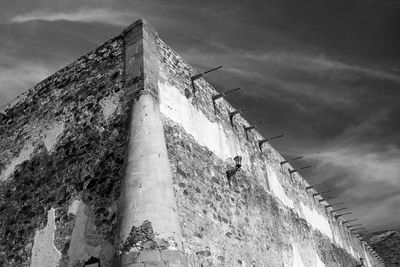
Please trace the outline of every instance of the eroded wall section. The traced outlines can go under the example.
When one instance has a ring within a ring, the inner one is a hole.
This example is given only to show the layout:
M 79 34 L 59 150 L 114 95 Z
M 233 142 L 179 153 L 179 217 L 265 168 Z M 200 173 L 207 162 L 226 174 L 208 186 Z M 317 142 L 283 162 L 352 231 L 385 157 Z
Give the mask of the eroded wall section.
M 0 116 L 0 266 L 82 266 L 91 258 L 99 260 L 103 266 L 109 266 L 114 252 L 114 241 L 120 182 L 125 159 L 124 152 L 127 133 L 127 100 L 123 83 L 123 37 L 119 36 L 111 39 L 104 44 L 48 78 L 29 90 L 5 107 L 6 116 Z
M 196 89 L 194 95 L 190 77 L 196 73 L 186 62 L 159 39 L 159 48 L 162 54 L 159 79 L 160 109 L 163 116 L 164 129 L 172 170 L 185 251 L 190 266 L 355 266 L 361 256 L 369 266 L 377 266 L 358 239 L 350 234 L 342 225 L 326 212 L 322 205 L 304 190 L 308 183 L 297 174 L 289 175 L 287 168 L 281 168 L 279 162 L 283 160 L 280 154 L 266 142 L 261 153 L 257 141 L 264 138 L 257 132 L 251 131 L 247 140 L 243 127 L 250 124 L 240 116 L 235 116 L 233 127 L 227 114 L 235 109 L 223 99 L 217 100 L 215 108 L 211 99 L 217 93 L 203 78 L 194 82 Z M 243 156 L 242 168 L 229 186 L 225 172 L 234 166 L 233 158 L 237 155 Z

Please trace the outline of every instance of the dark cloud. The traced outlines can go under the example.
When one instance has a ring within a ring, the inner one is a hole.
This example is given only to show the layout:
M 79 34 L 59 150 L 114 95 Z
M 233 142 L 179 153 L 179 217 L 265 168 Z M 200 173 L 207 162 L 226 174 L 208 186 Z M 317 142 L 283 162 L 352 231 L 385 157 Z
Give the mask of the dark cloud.
M 341 198 L 361 221 L 369 224 L 372 231 L 400 226 L 398 210 L 400 199 L 398 188 L 400 149 L 399 125 L 398 121 L 400 93 L 400 36 L 397 29 L 400 24 L 400 1 L 359 0 L 333 1 L 278 0 L 258 1 L 152 1 L 104 0 L 72 1 L 36 0 L 31 1 L 7 0 L 0 2 L 0 105 L 4 104 L 23 91 L 120 31 L 130 23 L 142 17 L 148 19 L 166 42 L 198 69 L 202 70 L 213 66 L 224 65 L 223 70 L 209 75 L 207 79 L 220 91 L 241 86 L 246 89 L 228 98 L 236 108 L 252 106 L 257 108 L 245 114 L 250 121 L 257 121 L 264 135 L 269 136 L 285 133 L 287 137 L 272 144 L 286 156 L 306 155 L 305 161 L 295 163 L 299 165 L 313 164 L 314 169 L 303 173 L 311 183 L 328 182 L 324 187 L 338 190 Z

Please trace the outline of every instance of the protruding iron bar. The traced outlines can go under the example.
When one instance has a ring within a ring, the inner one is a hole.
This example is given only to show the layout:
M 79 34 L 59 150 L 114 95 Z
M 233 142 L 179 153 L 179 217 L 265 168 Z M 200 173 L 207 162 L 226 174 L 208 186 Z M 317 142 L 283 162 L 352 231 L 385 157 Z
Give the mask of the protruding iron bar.
M 338 212 L 339 211 L 349 209 L 347 208 L 339 208 L 341 209 L 336 209 L 331 211 L 331 213 L 334 212 Z
M 219 69 L 223 67 L 221 66 L 214 68 L 201 73 L 197 74 L 193 76 L 191 76 L 191 80 L 193 91 L 194 94 L 196 91 L 194 81 L 202 77 L 208 73 L 210 73 L 211 72 Z
M 325 191 L 318 193 L 318 192 L 313 194 L 313 197 L 323 194 L 333 192 L 330 190 L 326 191 Z
M 359 220 L 357 219 L 351 219 L 353 220 L 344 221 L 341 223 L 345 224 L 351 222 Z
M 325 182 L 323 183 L 321 183 L 313 185 L 307 186 L 306 189 L 307 190 L 314 188 L 318 186 L 324 185 L 327 183 Z
M 348 215 L 353 213 L 351 212 L 347 212 L 349 213 L 344 213 L 333 216 L 336 218 L 334 219 L 337 219 L 343 216 Z
M 337 202 L 339 203 L 330 204 L 325 206 L 325 208 L 329 208 L 335 206 L 344 204 L 346 202 Z
M 262 150 L 262 145 L 266 142 L 268 142 L 272 140 L 284 137 L 284 135 L 277 135 L 279 136 L 269 137 L 271 138 L 266 138 L 262 140 L 258 141 L 258 145 L 261 152 Z
M 281 166 L 287 163 L 292 162 L 296 160 L 302 159 L 304 156 L 297 156 L 299 157 L 295 157 L 288 160 L 281 161 L 280 164 Z
M 360 228 L 355 228 L 350 230 L 352 233 L 354 231 L 366 229 L 366 227 L 358 227 Z
M 236 110 L 228 113 L 229 117 L 232 127 L 233 125 L 233 117 L 238 114 L 242 114 L 240 113 L 253 109 L 251 108 L 246 108 L 242 109 Z
M 192 82 L 202 77 L 206 74 L 219 69 L 223 67 L 224 66 L 218 66 L 220 67 L 213 68 L 204 72 L 197 74 L 191 77 L 191 80 Z
M 305 166 L 295 169 L 289 169 L 289 174 L 296 173 L 294 172 L 299 172 L 301 170 L 307 169 L 313 167 L 310 165 L 306 166 Z
M 338 198 L 338 196 L 332 196 L 334 197 L 324 198 L 320 199 L 319 202 L 321 202 L 333 199 Z
M 348 225 L 349 226 L 345 226 L 349 229 L 353 227 L 357 227 L 362 225 L 361 222 L 360 224 Z
M 238 88 L 237 88 L 223 92 L 224 93 L 220 93 L 216 95 L 212 96 L 212 100 L 214 101 L 218 99 L 227 95 L 228 94 L 232 93 L 236 91 L 241 90 L 244 88 L 240 87 Z
M 367 231 L 361 231 L 357 233 L 363 235 L 365 234 L 368 234 L 370 232 L 366 230 Z

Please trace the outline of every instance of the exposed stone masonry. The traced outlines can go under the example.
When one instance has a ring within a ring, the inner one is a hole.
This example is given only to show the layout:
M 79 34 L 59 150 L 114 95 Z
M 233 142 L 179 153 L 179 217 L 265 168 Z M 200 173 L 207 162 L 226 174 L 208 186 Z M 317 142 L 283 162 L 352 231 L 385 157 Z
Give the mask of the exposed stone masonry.
M 231 126 L 228 113 L 235 109 L 222 98 L 213 105 L 211 97 L 218 92 L 203 79 L 195 80 L 193 90 L 190 77 L 197 72 L 162 41 L 145 21 L 137 21 L 123 32 L 51 76 L 23 94 L 5 108 L 5 114 L 0 116 L 0 266 L 55 266 L 82 266 L 99 262 L 103 266 L 128 266 L 132 267 L 167 266 L 354 266 L 361 256 L 369 266 L 379 266 L 364 246 L 324 209 L 305 189 L 307 182 L 298 174 L 288 175 L 287 168 L 281 168 L 279 162 L 284 159 L 269 143 L 264 144 L 262 153 L 256 143 L 264 137 L 255 130 L 249 131 L 248 139 L 242 127 L 250 125 L 242 116 L 235 116 Z M 233 166 L 233 158 L 237 155 L 243 156 L 243 167 L 232 179 L 230 186 L 225 172 Z

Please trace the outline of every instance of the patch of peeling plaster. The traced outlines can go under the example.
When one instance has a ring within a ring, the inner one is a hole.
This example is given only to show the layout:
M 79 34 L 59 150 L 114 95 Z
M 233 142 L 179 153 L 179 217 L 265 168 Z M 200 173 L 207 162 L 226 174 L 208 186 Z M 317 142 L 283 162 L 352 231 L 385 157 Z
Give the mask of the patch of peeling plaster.
M 70 259 L 68 266 L 72 266 L 76 263 L 84 262 L 90 258 L 91 256 L 98 257 L 101 251 L 101 246 L 94 247 L 89 245 L 85 238 L 86 227 L 95 227 L 91 222 L 89 217 L 86 215 L 85 211 L 86 205 L 82 202 L 78 200 L 74 200 L 69 208 L 68 213 L 72 213 L 76 216 L 73 231 L 72 233 L 70 246 L 68 251 L 69 261 Z
M 292 266 L 295 267 L 305 267 L 305 266 L 302 260 L 299 252 L 297 246 L 296 247 L 293 243 L 292 247 L 293 245 L 293 261 Z
M 35 234 L 33 247 L 32 250 L 31 267 L 52 267 L 57 266 L 59 261 L 61 257 L 61 253 L 58 251 L 54 245 L 54 234 L 56 229 L 55 220 L 55 211 L 52 207 L 48 212 L 47 224 L 45 228 L 36 232 Z
M 115 95 L 110 97 L 105 98 L 100 101 L 100 104 L 102 108 L 103 115 L 106 121 L 107 120 L 108 120 L 116 110 L 119 102 Z
M 294 208 L 294 204 L 292 200 L 287 196 L 284 189 L 279 181 L 277 176 L 275 172 L 269 166 L 267 167 L 268 179 L 269 185 L 271 190 L 274 194 L 283 204 L 292 209 Z
M 187 133 L 191 135 L 203 146 L 205 146 L 214 153 L 222 160 L 226 160 L 232 157 L 232 155 L 243 155 L 239 141 L 233 132 L 225 131 L 223 127 L 217 123 L 209 120 L 202 111 L 193 106 L 184 95 L 180 93 L 176 87 L 164 82 L 159 81 L 160 109 L 161 113 L 183 127 Z M 250 160 L 245 156 L 242 163 L 243 167 L 250 165 Z
M 6 167 L 0 175 L 0 181 L 3 181 L 9 178 L 9 177 L 14 171 L 16 166 L 22 163 L 27 160 L 29 160 L 34 150 L 34 146 L 32 144 L 28 143 L 29 144 L 25 144 L 23 148 L 17 158 L 12 159 L 11 163 Z
M 56 123 L 50 127 L 50 129 L 45 132 L 45 137 L 43 141 L 46 147 L 49 152 L 52 151 L 57 141 L 57 139 L 64 130 L 64 123 L 62 122 L 58 122 Z

